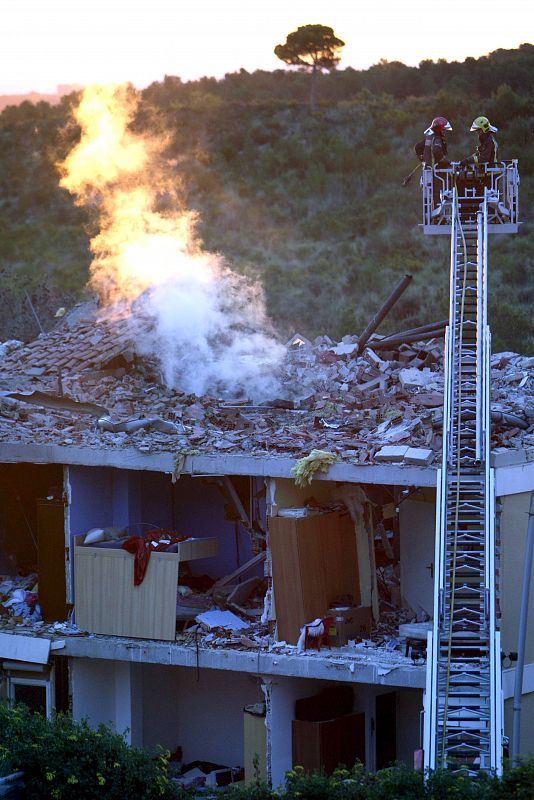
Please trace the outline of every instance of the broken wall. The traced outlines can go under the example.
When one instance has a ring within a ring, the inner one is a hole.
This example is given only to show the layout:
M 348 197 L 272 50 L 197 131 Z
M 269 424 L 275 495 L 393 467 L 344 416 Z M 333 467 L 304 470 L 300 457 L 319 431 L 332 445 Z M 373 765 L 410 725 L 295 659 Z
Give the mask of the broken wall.
M 181 533 L 199 537 L 214 536 L 219 537 L 219 546 L 217 555 L 208 559 L 199 559 L 190 564 L 191 572 L 198 575 L 206 573 L 213 577 L 218 578 L 225 576 L 252 558 L 253 554 L 251 538 L 242 525 L 230 519 L 225 519 L 225 500 L 216 484 L 201 478 L 184 477 L 172 485 L 176 529 Z M 247 576 L 264 574 L 261 569 L 255 572 L 250 571 Z
M 72 658 L 70 662 L 72 697 L 72 713 L 75 720 L 86 719 L 93 728 L 103 723 L 109 725 L 119 733 L 124 735 L 127 742 L 132 745 L 142 746 L 142 712 L 141 665 L 124 662 L 95 659 Z
M 220 541 L 217 556 L 189 562 L 193 575 L 206 573 L 215 578 L 228 574 L 253 556 L 251 538 L 241 525 L 225 517 L 225 501 L 216 484 L 201 478 L 183 477 L 173 484 L 169 475 L 156 472 L 142 472 L 105 468 L 71 467 L 69 473 L 71 492 L 70 519 L 70 532 L 73 537 L 94 527 L 128 526 L 132 534 L 144 534 L 152 528 L 176 529 L 180 534 L 196 537 L 216 536 Z
M 107 660 L 71 658 L 73 705 L 73 717 L 78 720 L 85 718 L 93 728 L 102 723 L 109 724 L 118 732 L 125 735 L 129 744 L 143 747 L 156 754 L 159 746 L 174 752 L 180 745 L 185 763 L 199 759 L 234 766 L 244 766 L 244 706 L 264 700 L 257 676 L 239 672 L 204 669 L 199 673 L 193 668 Z
M 69 512 L 71 537 L 87 532 L 91 528 L 113 525 L 115 515 L 119 516 L 119 511 L 115 509 L 116 498 L 113 484 L 121 471 L 109 468 L 102 468 L 71 466 L 68 470 L 70 489 L 70 501 Z M 123 508 L 123 514 L 128 513 Z
M 91 528 L 116 527 L 123 527 L 138 521 L 140 516 L 138 482 L 138 473 L 110 468 L 71 466 L 67 468 L 69 490 L 68 526 L 72 553 L 74 552 L 74 536 L 87 533 Z M 74 576 L 71 558 L 70 597 L 74 599 Z

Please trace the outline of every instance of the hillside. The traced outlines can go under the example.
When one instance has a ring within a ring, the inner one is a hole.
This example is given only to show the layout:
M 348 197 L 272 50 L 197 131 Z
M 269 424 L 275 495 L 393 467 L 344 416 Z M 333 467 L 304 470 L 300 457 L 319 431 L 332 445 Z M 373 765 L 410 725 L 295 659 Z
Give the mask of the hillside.
M 264 286 L 270 315 L 282 336 L 297 330 L 311 337 L 323 332 L 335 337 L 360 331 L 381 300 L 404 273 L 411 272 L 415 280 L 383 327 L 385 332 L 446 317 L 448 282 L 448 242 L 423 237 L 419 230 L 420 198 L 417 178 L 404 190 L 401 180 L 415 164 L 412 147 L 434 115 L 445 114 L 455 127 L 449 139 L 452 158 L 462 158 L 474 150 L 474 139 L 467 132 L 472 118 L 484 112 L 500 129 L 501 158 L 520 158 L 522 231 L 518 236 L 491 237 L 490 317 L 495 348 L 534 353 L 533 284 L 534 239 L 530 222 L 534 205 L 534 111 L 530 76 L 534 68 L 534 45 L 524 45 L 516 51 L 498 51 L 485 58 L 458 63 L 424 62 L 416 69 L 396 63 L 381 63 L 366 71 L 342 70 L 320 77 L 318 88 L 319 111 L 311 116 L 307 103 L 309 76 L 289 70 L 232 74 L 219 81 L 206 78 L 186 84 L 170 76 L 144 90 L 136 128 L 170 133 L 167 157 L 186 189 L 188 204 L 199 211 L 204 248 L 222 253 L 235 268 L 257 277 Z M 77 131 L 67 124 L 73 95 L 56 105 L 23 103 L 0 114 L 0 266 L 3 289 L 0 305 L 0 338 L 31 338 L 38 332 L 22 292 L 29 291 L 45 328 L 50 327 L 56 307 L 73 303 L 84 287 L 89 259 L 87 240 L 96 223 L 59 187 L 55 166 L 76 139 Z

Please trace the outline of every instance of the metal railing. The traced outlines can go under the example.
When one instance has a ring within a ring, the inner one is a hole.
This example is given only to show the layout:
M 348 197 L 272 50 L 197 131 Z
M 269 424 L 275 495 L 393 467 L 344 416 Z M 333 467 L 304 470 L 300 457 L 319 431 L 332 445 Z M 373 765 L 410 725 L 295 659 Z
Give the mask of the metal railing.
M 421 177 L 422 195 L 423 229 L 425 234 L 445 234 L 450 235 L 453 215 L 452 202 L 453 190 L 456 189 L 458 198 L 472 201 L 474 207 L 479 205 L 486 195 L 488 206 L 487 233 L 517 233 L 519 224 L 519 185 L 518 160 L 502 161 L 493 166 L 486 164 L 460 167 L 459 163 L 452 162 L 450 167 L 443 168 L 424 166 Z

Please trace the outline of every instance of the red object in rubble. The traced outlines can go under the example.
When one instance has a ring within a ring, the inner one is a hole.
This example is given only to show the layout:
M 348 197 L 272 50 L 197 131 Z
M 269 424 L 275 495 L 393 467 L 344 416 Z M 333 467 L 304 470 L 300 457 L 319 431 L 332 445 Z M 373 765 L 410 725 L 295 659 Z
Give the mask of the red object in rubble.
M 304 649 L 306 650 L 311 642 L 315 644 L 318 651 L 321 649 L 321 644 L 326 644 L 330 650 L 330 645 L 328 640 L 330 627 L 333 622 L 334 617 L 324 617 L 317 625 L 309 624 L 305 626 L 305 638 Z M 322 624 L 323 632 L 319 634 L 318 630 Z
M 159 552 L 167 550 L 171 545 L 184 540 L 189 537 L 179 535 L 176 532 L 163 529 L 149 531 L 143 536 L 132 536 L 122 543 L 122 548 L 134 555 L 134 586 L 139 586 L 143 581 L 148 565 L 151 553 L 155 551 Z

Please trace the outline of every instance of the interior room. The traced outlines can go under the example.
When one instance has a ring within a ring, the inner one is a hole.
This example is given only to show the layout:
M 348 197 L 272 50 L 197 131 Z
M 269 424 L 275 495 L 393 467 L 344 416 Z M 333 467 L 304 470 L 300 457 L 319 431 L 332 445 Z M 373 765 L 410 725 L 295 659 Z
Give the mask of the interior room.
M 0 464 L 0 619 L 5 622 L 48 622 L 66 619 L 67 613 L 65 571 L 65 505 L 63 495 L 63 474 L 61 466 L 49 465 L 21 464 Z
M 280 783 L 288 770 L 297 765 L 303 766 L 307 771 L 320 770 L 330 773 L 341 764 L 348 767 L 360 761 L 368 770 L 385 768 L 398 760 L 412 766 L 414 752 L 420 745 L 420 715 L 422 704 L 422 691 L 367 684 L 352 684 L 296 678 L 278 678 L 271 682 L 270 701 L 270 726 L 277 734 L 272 737 L 271 754 L 273 785 Z
M 253 622 L 261 616 L 266 586 L 263 567 L 265 548 L 265 506 L 263 481 L 247 477 L 182 477 L 174 482 L 168 474 L 77 467 L 69 469 L 71 501 L 70 530 L 75 552 L 73 581 L 77 625 L 94 632 L 137 637 L 174 640 L 176 633 L 194 621 L 196 616 L 212 609 L 218 596 Z M 232 592 L 238 585 L 240 590 L 233 603 Z M 99 600 L 105 597 L 107 602 L 98 609 Z
M 204 669 L 197 671 L 190 668 L 153 664 L 87 660 L 75 660 L 72 670 L 74 715 L 78 719 L 87 718 L 92 725 L 111 723 L 115 729 L 126 735 L 129 742 L 155 753 L 161 748 L 169 751 L 177 771 L 194 767 L 196 761 L 216 766 L 235 768 L 235 778 L 242 777 L 246 760 L 251 764 L 254 754 L 246 754 L 246 746 L 253 743 L 245 736 L 246 708 L 265 702 L 259 676 L 231 671 Z M 265 758 L 265 752 L 257 754 Z

